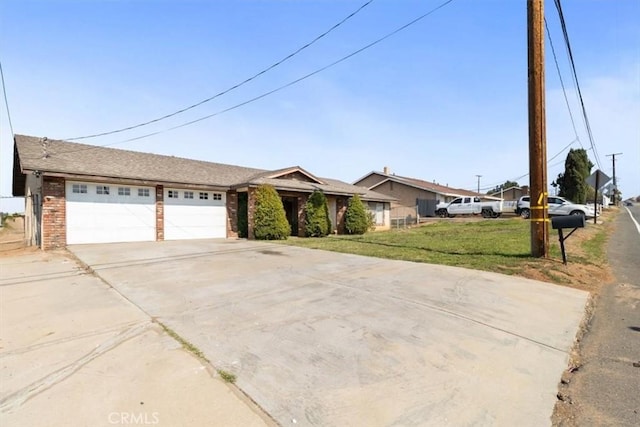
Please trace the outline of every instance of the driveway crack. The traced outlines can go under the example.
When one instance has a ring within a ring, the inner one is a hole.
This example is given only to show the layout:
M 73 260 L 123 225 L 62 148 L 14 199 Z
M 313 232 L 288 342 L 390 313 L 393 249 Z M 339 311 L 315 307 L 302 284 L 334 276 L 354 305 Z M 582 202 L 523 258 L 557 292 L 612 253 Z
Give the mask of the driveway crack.
M 136 325 L 124 330 L 103 342 L 90 352 L 74 362 L 53 372 L 46 376 L 5 397 L 0 400 L 0 412 L 5 412 L 13 410 L 21 406 L 27 401 L 57 384 L 65 380 L 84 366 L 100 356 L 119 346 L 121 344 L 144 333 L 153 324 L 145 321 L 144 323 Z

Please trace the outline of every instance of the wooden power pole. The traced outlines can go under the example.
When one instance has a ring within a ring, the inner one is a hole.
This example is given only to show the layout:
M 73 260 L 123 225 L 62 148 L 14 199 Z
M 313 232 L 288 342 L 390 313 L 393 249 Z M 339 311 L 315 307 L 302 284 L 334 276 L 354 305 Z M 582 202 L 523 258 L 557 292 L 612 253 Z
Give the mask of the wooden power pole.
M 548 257 L 549 237 L 549 227 L 548 210 L 546 142 L 545 91 L 544 38 L 543 34 L 544 22 L 544 7 L 543 0 L 527 0 L 528 60 L 528 101 L 529 123 L 529 153 L 530 187 L 531 253 L 534 257 Z
M 618 194 L 617 185 L 615 164 L 616 160 L 616 156 L 620 156 L 624 153 L 615 153 L 606 155 L 608 157 L 612 157 L 613 169 L 613 198 L 612 200 L 614 205 L 617 205 L 619 200 L 617 200 Z

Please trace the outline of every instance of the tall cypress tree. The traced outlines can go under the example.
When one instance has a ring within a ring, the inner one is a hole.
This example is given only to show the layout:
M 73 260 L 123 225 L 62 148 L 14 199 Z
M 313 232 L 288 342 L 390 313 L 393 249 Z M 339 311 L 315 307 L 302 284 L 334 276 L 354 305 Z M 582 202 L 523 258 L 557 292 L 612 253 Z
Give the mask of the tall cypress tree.
M 565 169 L 564 173 L 559 174 L 556 182 L 559 188 L 559 195 L 568 199 L 576 203 L 586 203 L 588 185 L 586 184 L 585 179 L 590 175 L 593 164 L 589 159 L 586 150 L 582 149 L 571 149 L 567 155 L 565 163 Z

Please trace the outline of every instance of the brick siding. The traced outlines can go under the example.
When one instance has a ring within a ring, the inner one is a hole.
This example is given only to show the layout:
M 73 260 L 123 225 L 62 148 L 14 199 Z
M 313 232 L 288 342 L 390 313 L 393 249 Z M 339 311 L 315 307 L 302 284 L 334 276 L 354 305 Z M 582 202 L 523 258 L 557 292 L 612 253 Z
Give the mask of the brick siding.
M 42 190 L 42 226 L 43 230 L 42 235 L 42 250 L 48 250 L 66 247 L 66 205 L 65 182 L 65 178 L 49 177 L 44 176 Z
M 251 240 L 255 239 L 254 228 L 255 199 L 256 188 L 249 188 L 248 191 L 247 214 L 248 230 L 247 234 L 247 238 Z
M 156 188 L 156 241 L 164 241 L 164 189 L 163 185 L 157 185 Z
M 238 211 L 238 195 L 236 191 L 229 191 L 226 198 L 227 202 L 227 238 L 234 237 L 238 237 L 238 219 L 237 215 Z

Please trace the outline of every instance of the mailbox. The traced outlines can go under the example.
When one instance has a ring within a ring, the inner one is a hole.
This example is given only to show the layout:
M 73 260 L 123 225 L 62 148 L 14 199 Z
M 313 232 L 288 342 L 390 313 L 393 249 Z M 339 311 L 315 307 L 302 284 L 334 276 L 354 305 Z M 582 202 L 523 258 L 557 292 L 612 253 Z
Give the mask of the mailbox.
M 568 216 L 559 216 L 551 218 L 552 228 L 560 230 L 561 229 L 574 228 L 584 228 L 586 224 L 585 215 L 570 215 Z
M 564 242 L 569 236 L 579 228 L 584 228 L 586 224 L 585 215 L 570 215 L 568 216 L 562 216 L 552 217 L 551 220 L 552 228 L 558 230 L 559 239 L 563 260 L 563 264 L 567 264 Z M 565 237 L 563 231 L 565 229 L 572 229 Z

